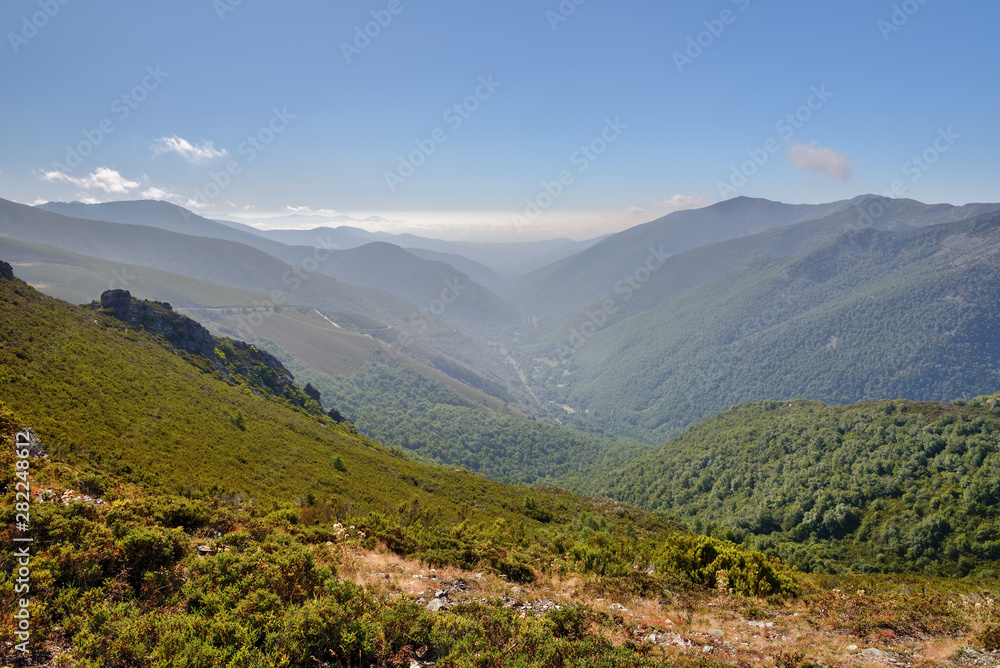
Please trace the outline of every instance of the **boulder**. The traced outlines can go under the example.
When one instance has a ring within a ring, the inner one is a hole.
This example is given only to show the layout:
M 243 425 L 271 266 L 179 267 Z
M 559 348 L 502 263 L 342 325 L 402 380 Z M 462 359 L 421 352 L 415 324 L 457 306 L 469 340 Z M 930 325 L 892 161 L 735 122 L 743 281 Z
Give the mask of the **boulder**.
M 427 606 L 427 610 L 432 613 L 448 610 L 449 606 L 447 604 L 444 599 L 436 598 L 430 602 Z

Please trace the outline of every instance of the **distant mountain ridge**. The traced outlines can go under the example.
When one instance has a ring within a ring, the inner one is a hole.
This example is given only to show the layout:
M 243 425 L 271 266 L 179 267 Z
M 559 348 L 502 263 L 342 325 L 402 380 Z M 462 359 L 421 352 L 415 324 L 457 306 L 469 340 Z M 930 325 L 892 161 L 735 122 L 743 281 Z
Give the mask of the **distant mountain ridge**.
M 231 241 L 255 248 L 294 266 L 314 264 L 315 270 L 348 284 L 379 289 L 427 309 L 447 288 L 449 282 L 463 286 L 449 303 L 448 313 L 435 314 L 464 327 L 475 327 L 484 324 L 497 326 L 515 323 L 519 314 L 489 290 L 462 272 L 441 261 L 421 258 L 387 242 L 370 240 L 392 235 L 371 234 L 359 229 L 347 228 L 312 230 L 304 233 L 276 234 L 240 229 L 199 216 L 181 207 L 162 201 L 118 201 L 103 204 L 51 203 L 40 205 L 39 209 L 81 219 L 148 226 L 181 234 Z M 486 267 L 470 262 L 470 268 L 488 279 L 497 279 Z M 343 234 L 356 238 L 359 243 L 339 243 Z
M 72 218 L 0 199 L 0 234 L 33 244 L 49 244 L 72 252 L 118 262 L 136 264 L 267 295 L 270 305 L 286 301 L 339 311 L 350 311 L 371 315 L 389 324 L 402 324 L 420 307 L 382 291 L 342 283 L 315 271 L 292 266 L 267 253 L 241 243 L 209 237 L 187 235 L 148 226 Z
M 960 220 L 1000 209 L 1000 204 L 979 204 L 956 207 L 949 205 L 927 205 L 910 200 L 888 200 L 868 195 L 823 205 L 790 205 L 767 200 L 739 197 L 700 209 L 680 211 L 607 237 L 580 253 L 557 262 L 519 279 L 516 286 L 504 296 L 544 321 L 550 322 L 577 312 L 590 301 L 612 292 L 618 283 L 644 265 L 652 250 L 661 255 L 674 255 L 728 241 L 733 248 L 738 248 L 740 239 L 766 238 L 759 235 L 771 232 L 789 239 L 803 230 L 817 245 L 848 229 L 870 226 L 880 229 L 901 229 Z M 800 243 L 798 252 L 809 249 Z M 871 217 L 869 210 L 879 213 Z

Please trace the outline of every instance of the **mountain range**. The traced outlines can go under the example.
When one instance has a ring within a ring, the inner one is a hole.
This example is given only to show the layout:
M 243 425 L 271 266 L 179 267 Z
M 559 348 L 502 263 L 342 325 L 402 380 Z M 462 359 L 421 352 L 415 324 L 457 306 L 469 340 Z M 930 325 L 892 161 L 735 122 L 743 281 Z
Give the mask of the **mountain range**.
M 799 396 L 835 404 L 891 398 L 940 401 L 989 394 L 1000 385 L 997 323 L 997 204 L 950 206 L 863 196 L 823 205 L 790 205 L 745 197 L 674 214 L 598 240 L 504 244 L 442 242 L 344 227 L 266 231 L 210 220 L 165 203 L 51 204 L 36 209 L 0 201 L 0 230 L 15 262 L 54 294 L 79 295 L 114 282 L 115 264 L 128 262 L 142 296 L 177 302 L 219 332 L 242 337 L 268 350 L 344 405 L 367 433 L 443 464 L 460 464 L 505 480 L 545 480 L 584 489 L 589 468 L 563 464 L 584 450 L 591 466 L 619 466 L 697 422 L 744 401 Z M 414 408 L 439 409 L 437 431 Z M 497 272 L 498 264 L 520 253 L 526 259 Z M 468 425 L 481 435 L 471 458 Z M 472 279 L 472 273 L 499 287 L 495 291 Z M 533 447 L 544 447 L 545 457 L 531 455 Z M 484 427 L 497 418 L 506 427 Z

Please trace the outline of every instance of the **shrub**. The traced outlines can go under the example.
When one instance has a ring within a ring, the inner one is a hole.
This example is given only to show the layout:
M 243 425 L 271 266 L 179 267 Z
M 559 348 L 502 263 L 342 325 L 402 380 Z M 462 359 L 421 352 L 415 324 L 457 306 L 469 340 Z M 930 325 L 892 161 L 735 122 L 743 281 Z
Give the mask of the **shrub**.
M 552 633 L 554 637 L 572 640 L 581 640 L 586 637 L 591 619 L 591 612 L 583 605 L 567 605 L 562 608 L 550 611 L 546 617 L 552 628 Z
M 996 624 L 989 624 L 980 631 L 976 636 L 975 641 L 976 645 L 980 647 L 984 650 L 990 652 L 1000 649 L 1000 625 Z
M 679 534 L 665 544 L 656 561 L 656 565 L 661 572 L 675 572 L 698 584 L 715 587 L 719 571 L 724 571 L 729 586 L 736 593 L 763 598 L 773 594 L 791 593 L 796 591 L 796 586 L 791 576 L 780 561 L 768 558 L 760 552 L 745 550 L 732 544 L 705 537 Z

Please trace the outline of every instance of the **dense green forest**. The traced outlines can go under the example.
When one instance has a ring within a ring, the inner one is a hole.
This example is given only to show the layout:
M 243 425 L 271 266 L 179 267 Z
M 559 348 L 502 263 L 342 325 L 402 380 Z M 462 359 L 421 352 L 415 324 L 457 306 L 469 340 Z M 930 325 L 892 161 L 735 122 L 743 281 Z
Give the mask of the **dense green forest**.
M 743 542 L 785 559 L 802 570 L 917 571 L 949 576 L 994 576 L 1000 568 L 1000 525 L 996 522 L 1000 496 L 1000 394 L 952 404 L 916 403 L 901 400 L 835 407 L 812 401 L 762 402 L 742 405 L 695 426 L 650 455 L 606 477 L 608 492 L 622 501 L 675 516 L 698 531 Z
M 527 417 L 501 414 L 475 403 L 405 365 L 392 366 L 373 360 L 352 376 L 339 378 L 314 374 L 290 361 L 290 366 L 322 392 L 324 403 L 336 407 L 353 421 L 360 432 L 377 441 L 403 448 L 430 462 L 463 467 L 499 481 L 535 484 L 556 484 L 574 489 L 586 486 L 587 482 L 603 472 L 622 465 L 650 451 L 652 447 L 633 441 L 613 441 Z

